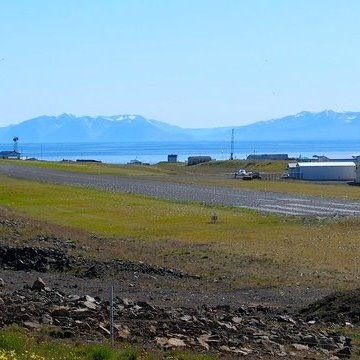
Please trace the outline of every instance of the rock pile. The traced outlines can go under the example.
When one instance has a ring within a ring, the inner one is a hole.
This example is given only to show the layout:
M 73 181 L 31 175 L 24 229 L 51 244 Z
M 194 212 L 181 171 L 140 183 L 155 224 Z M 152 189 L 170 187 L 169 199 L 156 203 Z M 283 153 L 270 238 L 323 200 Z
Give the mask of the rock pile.
M 301 314 L 309 320 L 320 320 L 324 322 L 328 322 L 340 324 L 350 323 L 354 325 L 360 325 L 360 288 L 347 291 L 334 293 L 333 293 L 310 305 L 301 311 Z
M 264 357 L 283 358 L 308 356 L 313 359 L 338 359 L 349 358 L 351 353 L 351 340 L 333 331 L 326 331 L 324 327 L 312 321 L 308 322 L 297 315 L 291 315 L 261 306 L 232 308 L 227 305 L 211 307 L 205 305 L 194 308 L 162 308 L 143 301 L 138 302 L 125 298 L 114 297 L 114 328 L 116 341 L 124 340 L 150 346 L 157 346 L 165 349 L 182 347 L 246 357 L 250 359 L 257 359 Z M 55 289 L 48 288 L 41 279 L 36 279 L 32 286 L 12 292 L 6 292 L 5 288 L 0 290 L 0 328 L 12 324 L 18 324 L 34 331 L 46 328 L 51 336 L 61 338 L 76 338 L 90 340 L 102 340 L 109 336 L 109 302 L 88 295 L 74 294 L 66 294 Z
M 70 258 L 61 251 L 53 249 L 47 248 L 23 247 L 16 247 L 2 246 L 0 249 L 0 267 L 13 269 L 14 270 L 34 270 L 40 272 L 45 272 L 49 270 L 64 271 L 70 268 Z
M 32 270 L 40 272 L 55 271 L 63 272 L 71 269 L 75 275 L 88 278 L 99 278 L 108 275 L 112 275 L 123 271 L 134 272 L 157 275 L 167 275 L 182 278 L 199 278 L 199 276 L 193 275 L 174 269 L 161 267 L 145 263 L 119 259 L 120 260 L 99 261 L 71 256 L 61 250 L 52 248 L 30 247 L 22 247 L 0 246 L 0 268 L 16 270 Z
M 117 273 L 126 271 L 127 272 L 150 274 L 164 276 L 168 275 L 173 277 L 184 278 L 199 278 L 199 276 L 193 275 L 180 271 L 176 269 L 166 268 L 140 262 L 136 262 L 127 260 L 115 260 L 100 262 L 92 260 L 91 261 L 83 259 L 78 261 L 77 267 L 85 269 L 79 274 L 83 277 L 94 278 L 99 278 L 105 275 L 112 275 Z

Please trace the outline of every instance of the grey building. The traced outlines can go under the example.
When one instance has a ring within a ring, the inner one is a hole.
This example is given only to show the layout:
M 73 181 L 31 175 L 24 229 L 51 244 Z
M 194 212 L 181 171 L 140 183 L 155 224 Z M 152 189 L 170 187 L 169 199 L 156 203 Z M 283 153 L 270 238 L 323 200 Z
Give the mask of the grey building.
M 176 163 L 177 161 L 178 155 L 174 154 L 169 154 L 168 157 L 168 162 L 172 163 Z
M 202 163 L 211 161 L 213 159 L 209 156 L 192 156 L 188 157 L 188 165 L 194 165 Z
M 356 177 L 356 167 L 354 161 L 350 162 L 330 162 L 302 162 L 292 163 L 288 165 L 288 170 L 289 178 L 304 180 L 327 181 L 354 181 Z
M 20 153 L 16 151 L 0 151 L 0 159 L 20 159 Z

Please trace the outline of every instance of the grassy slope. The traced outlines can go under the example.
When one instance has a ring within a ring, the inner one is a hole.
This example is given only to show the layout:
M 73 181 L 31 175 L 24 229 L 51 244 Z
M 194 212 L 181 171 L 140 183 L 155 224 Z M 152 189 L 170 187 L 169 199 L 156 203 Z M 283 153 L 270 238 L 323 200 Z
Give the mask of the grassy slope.
M 0 192 L 1 206 L 23 213 L 32 218 L 42 219 L 48 222 L 83 230 L 104 238 L 100 245 L 100 253 L 94 251 L 93 256 L 100 256 L 106 254 L 151 262 L 213 277 L 225 276 L 237 286 L 257 284 L 261 285 L 294 284 L 337 287 L 355 286 L 360 276 L 359 262 L 360 250 L 360 219 L 335 220 L 297 219 L 228 208 L 210 208 L 198 204 L 180 203 L 134 195 L 17 180 L 0 176 Z M 219 218 L 218 224 L 212 224 L 209 219 L 215 211 Z
M 130 165 L 120 165 L 96 163 L 87 163 L 65 162 L 36 161 L 3 160 L 0 160 L 0 163 L 7 164 L 11 164 L 25 166 L 42 168 L 59 170 L 93 174 L 113 175 L 124 176 L 135 176 L 170 175 L 174 172 L 170 170 L 147 166 L 137 165 L 136 166 Z

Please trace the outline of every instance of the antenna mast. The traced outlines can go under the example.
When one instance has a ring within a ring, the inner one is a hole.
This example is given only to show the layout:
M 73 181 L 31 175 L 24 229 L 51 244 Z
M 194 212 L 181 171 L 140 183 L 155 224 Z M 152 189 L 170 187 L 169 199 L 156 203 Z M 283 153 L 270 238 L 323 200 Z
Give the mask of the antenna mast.
M 230 156 L 230 160 L 233 160 L 234 152 L 234 129 L 232 129 L 231 138 L 231 149 Z
M 19 139 L 16 135 L 13 139 L 14 145 L 14 152 L 18 152 L 18 141 Z

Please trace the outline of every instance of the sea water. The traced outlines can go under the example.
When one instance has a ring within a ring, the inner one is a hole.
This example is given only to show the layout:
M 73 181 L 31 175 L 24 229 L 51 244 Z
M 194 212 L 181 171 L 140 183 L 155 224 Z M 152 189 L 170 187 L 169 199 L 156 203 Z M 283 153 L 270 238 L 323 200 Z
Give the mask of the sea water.
M 143 162 L 152 164 L 166 160 L 169 154 L 178 154 L 178 161 L 185 162 L 189 156 L 210 156 L 214 159 L 219 160 L 229 159 L 231 150 L 231 142 L 217 141 L 189 141 L 187 142 L 109 142 L 73 143 L 18 143 L 18 149 L 21 153 L 22 158 L 35 158 L 41 160 L 49 160 L 53 161 L 82 159 L 87 160 L 98 160 L 107 163 L 125 164 L 135 159 Z M 234 143 L 234 158 L 243 159 L 252 154 L 277 154 L 282 153 L 287 154 L 291 158 L 311 158 L 315 155 L 324 155 L 331 158 L 349 158 L 360 155 L 360 140 L 358 141 L 243 141 Z M 0 144 L 0 150 L 12 150 L 12 145 Z

